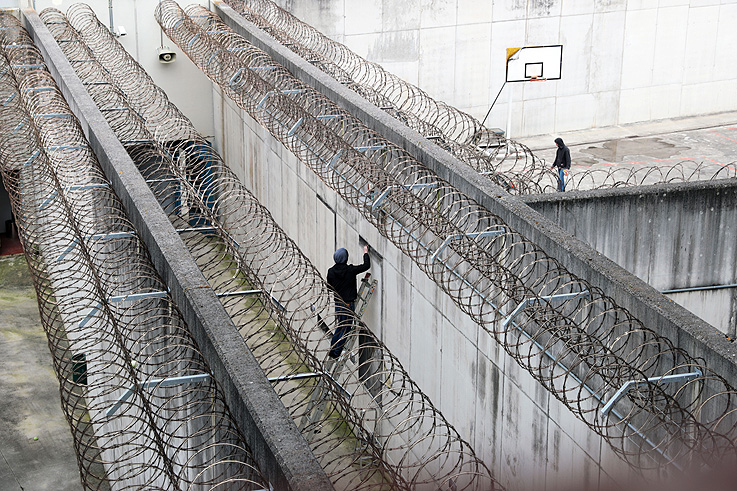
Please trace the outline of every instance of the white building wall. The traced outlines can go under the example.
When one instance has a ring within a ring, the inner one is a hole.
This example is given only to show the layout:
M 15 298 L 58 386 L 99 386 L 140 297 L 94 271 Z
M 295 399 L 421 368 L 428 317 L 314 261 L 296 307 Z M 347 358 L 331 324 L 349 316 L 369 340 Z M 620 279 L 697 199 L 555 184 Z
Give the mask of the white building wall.
M 364 238 L 378 253 L 372 257 L 371 273 L 378 281 L 377 290 L 364 318 L 367 324 L 398 358 L 410 375 L 509 490 L 537 490 L 570 488 L 593 490 L 605 487 L 613 478 L 627 473 L 626 467 L 602 439 L 577 418 L 524 370 L 403 253 L 380 235 L 376 229 L 258 124 L 231 101 L 220 97 L 219 89 L 215 88 L 216 147 L 226 161 L 246 185 L 271 212 L 275 219 L 324 275 L 332 263 L 332 253 L 338 247 L 346 247 L 350 255 L 349 262 L 360 262 L 361 249 L 358 238 Z
M 737 110 L 737 28 L 737 2 L 721 0 L 544 0 L 330 0 L 310 1 L 276 0 L 281 6 L 367 59 L 374 61 L 437 98 L 483 119 L 504 81 L 507 47 L 563 44 L 562 80 L 558 81 L 507 84 L 487 121 L 487 126 L 506 128 L 512 138 L 671 118 Z
M 734 21 L 737 17 L 737 2 L 721 0 L 673 0 L 657 2 L 646 0 L 543 0 L 330 0 L 310 1 L 276 0 L 300 18 L 370 60 L 376 62 L 435 97 L 483 119 L 504 82 L 507 47 L 563 43 L 562 80 L 507 84 L 487 121 L 487 126 L 505 128 L 513 138 L 737 110 L 737 32 Z M 161 32 L 152 14 L 159 0 L 87 0 L 103 24 L 109 25 L 111 2 L 114 24 L 124 26 L 128 34 L 119 40 L 203 135 L 214 135 L 212 100 L 207 79 Z M 50 7 L 65 11 L 79 0 L 0 0 L 0 6 L 42 9 Z M 156 49 L 164 43 L 178 54 L 173 64 L 159 64 Z M 202 5 L 210 7 L 210 0 L 199 0 Z

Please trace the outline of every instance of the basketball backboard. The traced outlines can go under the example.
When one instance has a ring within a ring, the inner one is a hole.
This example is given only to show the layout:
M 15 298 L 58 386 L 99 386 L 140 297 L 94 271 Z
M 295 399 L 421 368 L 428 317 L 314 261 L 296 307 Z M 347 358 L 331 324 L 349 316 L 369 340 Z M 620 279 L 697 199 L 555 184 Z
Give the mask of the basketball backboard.
M 561 78 L 562 58 L 562 45 L 552 45 L 548 46 L 538 46 L 507 48 L 506 82 L 522 82 L 538 80 L 557 80 Z

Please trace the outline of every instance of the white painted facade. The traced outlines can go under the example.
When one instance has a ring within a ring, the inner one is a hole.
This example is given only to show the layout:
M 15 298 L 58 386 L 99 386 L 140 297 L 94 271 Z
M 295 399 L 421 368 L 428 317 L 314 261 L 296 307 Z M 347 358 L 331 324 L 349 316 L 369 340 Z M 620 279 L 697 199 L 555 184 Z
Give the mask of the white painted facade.
M 506 51 L 508 47 L 563 44 L 562 80 L 507 84 L 487 121 L 487 126 L 506 128 L 509 119 L 508 135 L 514 138 L 737 110 L 737 0 L 327 0 L 311 1 L 278 0 L 281 6 L 359 54 L 428 92 L 431 96 L 467 112 L 482 120 L 505 79 Z
M 507 129 L 509 137 L 516 138 L 737 110 L 737 28 L 737 0 L 482 0 L 328 0 L 310 1 L 276 0 L 283 7 L 366 58 L 425 90 L 432 96 L 482 119 L 504 83 L 507 47 L 563 44 L 562 80 L 508 84 L 504 88 L 485 125 Z M 203 135 L 215 133 L 209 82 L 161 32 L 152 15 L 159 0 L 87 0 L 103 24 L 109 25 L 111 4 L 114 26 L 124 26 L 128 34 L 119 40 Z M 0 6 L 18 6 L 39 11 L 51 6 L 64 12 L 78 0 L 0 0 Z M 164 43 L 177 53 L 177 61 L 170 64 L 159 64 L 156 49 Z M 210 7 L 210 0 L 196 2 Z M 195 2 L 181 1 L 182 7 Z

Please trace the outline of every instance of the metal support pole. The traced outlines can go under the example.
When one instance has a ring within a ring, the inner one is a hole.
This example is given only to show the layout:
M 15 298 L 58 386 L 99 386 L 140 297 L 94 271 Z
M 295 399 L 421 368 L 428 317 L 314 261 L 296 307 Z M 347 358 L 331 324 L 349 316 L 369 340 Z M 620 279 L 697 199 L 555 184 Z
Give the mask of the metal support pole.
M 249 295 L 258 294 L 262 293 L 263 290 L 257 289 L 255 290 L 245 290 L 230 292 L 226 292 L 216 293 L 216 296 L 221 297 L 235 296 L 244 295 Z
M 501 94 L 502 91 L 506 84 L 506 80 L 505 80 L 490 107 L 486 115 L 481 123 L 481 127 L 483 128 L 485 122 L 488 117 L 489 116 L 491 111 L 498 99 Z
M 110 25 L 109 27 L 110 33 L 114 35 L 114 31 L 113 10 L 113 4 L 112 0 L 109 0 L 109 19 Z
M 411 190 L 437 187 L 440 183 L 434 182 L 433 183 L 417 184 L 406 186 L 390 186 L 385 189 L 377 198 L 372 204 L 371 209 L 372 213 L 376 211 L 381 206 L 388 196 L 393 190 L 400 189 L 406 189 Z
M 298 129 L 304 121 L 304 118 L 299 118 L 299 119 L 293 126 L 289 131 L 287 134 L 287 136 L 292 136 Z
M 270 377 L 267 379 L 271 382 L 277 382 L 284 381 L 297 380 L 307 378 L 312 378 L 322 376 L 325 374 L 321 372 L 310 372 L 308 373 L 303 373 L 299 374 Z
M 380 145 L 376 145 L 364 146 L 354 147 L 354 149 L 360 152 L 364 152 L 383 149 L 386 148 L 386 144 L 378 144 Z
M 176 229 L 176 232 L 179 233 L 196 232 L 215 231 L 216 229 L 215 227 L 209 226 L 203 226 L 201 227 L 196 227 L 184 228 Z
M 545 301 L 552 303 L 553 302 L 560 302 L 574 299 L 578 297 L 587 298 L 589 295 L 588 289 L 583 291 L 571 293 L 537 297 L 531 297 L 523 300 L 503 322 L 503 328 L 506 328 L 526 306 L 531 305 Z

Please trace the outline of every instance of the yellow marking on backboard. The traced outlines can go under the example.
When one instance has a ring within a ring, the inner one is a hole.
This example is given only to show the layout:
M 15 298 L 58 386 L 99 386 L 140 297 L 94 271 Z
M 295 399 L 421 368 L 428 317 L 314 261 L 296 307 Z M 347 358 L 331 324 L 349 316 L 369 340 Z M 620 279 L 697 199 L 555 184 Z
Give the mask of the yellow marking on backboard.
M 507 58 L 506 56 L 507 61 L 516 53 L 523 48 L 521 47 L 513 47 L 511 48 L 507 48 L 506 50 Z

